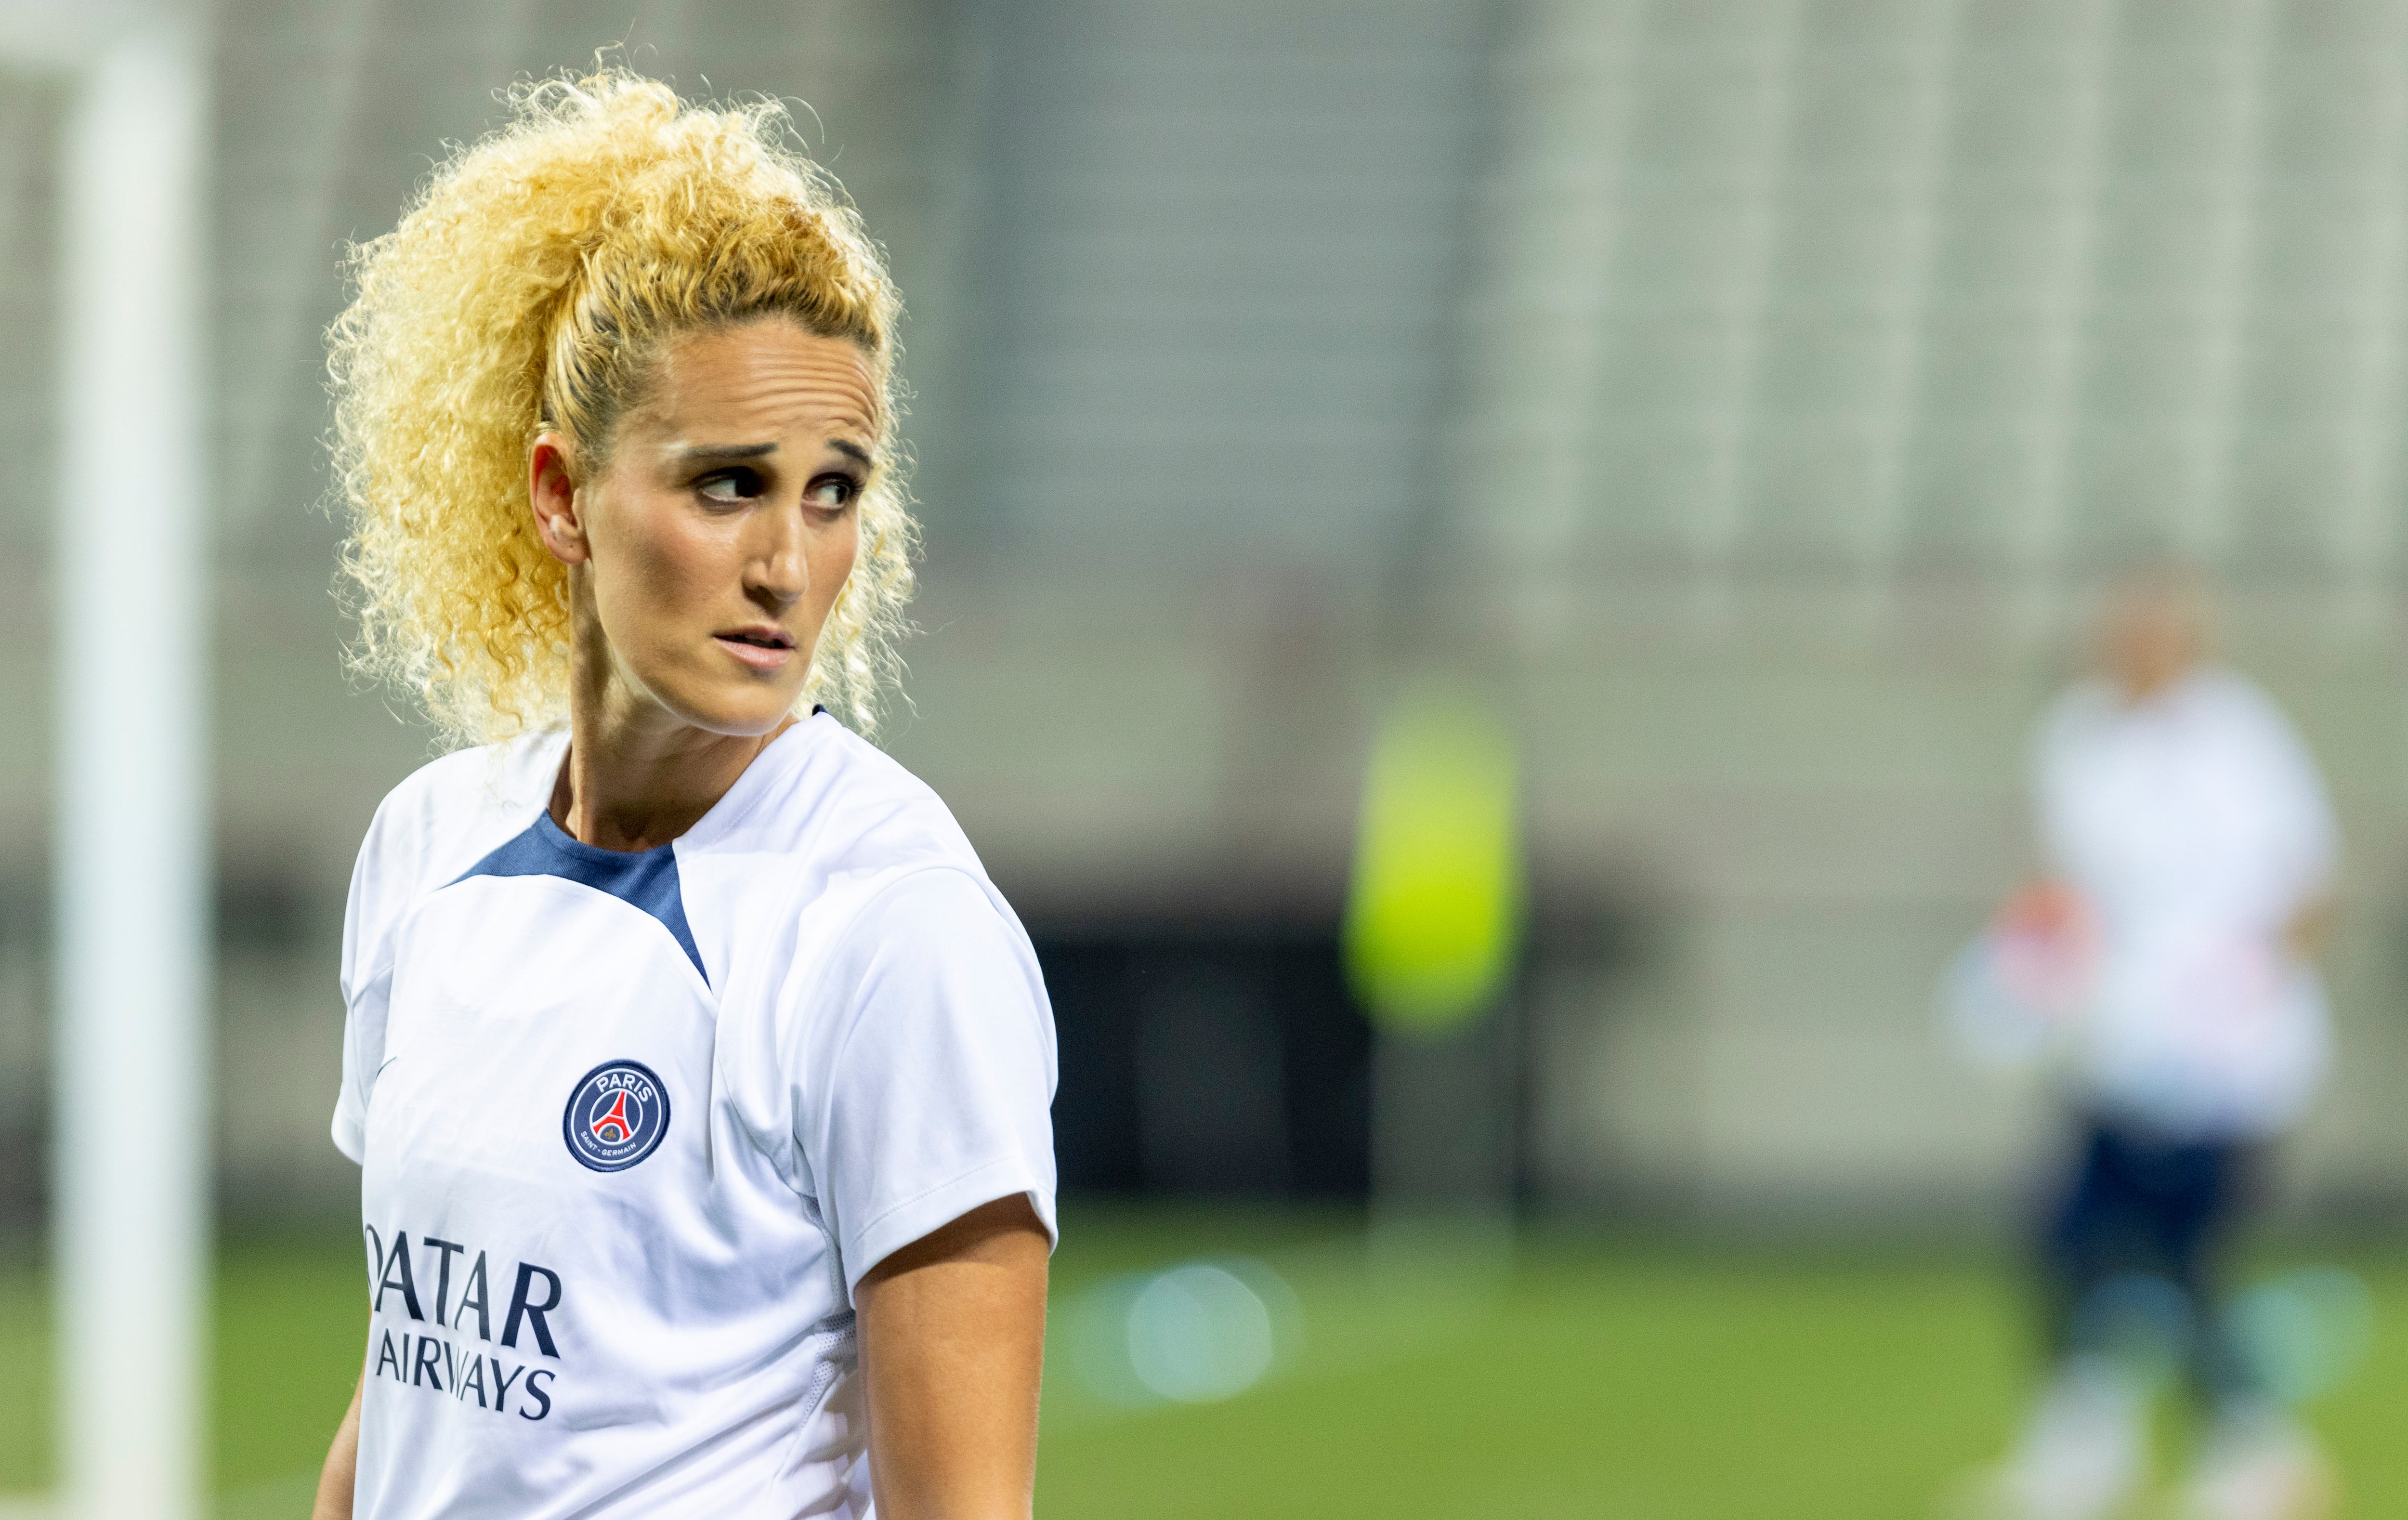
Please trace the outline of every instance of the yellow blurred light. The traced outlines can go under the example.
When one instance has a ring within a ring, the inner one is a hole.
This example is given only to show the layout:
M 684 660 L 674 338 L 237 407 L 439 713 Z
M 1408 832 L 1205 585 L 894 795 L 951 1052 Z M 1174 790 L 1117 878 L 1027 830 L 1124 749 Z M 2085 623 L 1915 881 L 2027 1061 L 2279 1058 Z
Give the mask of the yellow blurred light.
M 1375 738 L 1366 780 L 1343 942 L 1349 979 L 1375 1022 L 1384 1028 L 1438 1035 L 1464 1026 L 1492 1006 L 1510 975 L 1522 930 L 1523 892 L 1516 756 L 1504 728 L 1492 712 L 1462 694 L 1431 689 L 1407 694 Z

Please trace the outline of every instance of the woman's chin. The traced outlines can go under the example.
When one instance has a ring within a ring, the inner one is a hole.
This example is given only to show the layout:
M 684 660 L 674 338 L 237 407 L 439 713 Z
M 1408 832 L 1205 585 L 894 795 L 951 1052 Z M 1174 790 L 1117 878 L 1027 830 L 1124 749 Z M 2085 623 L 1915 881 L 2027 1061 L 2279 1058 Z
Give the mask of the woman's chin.
M 732 690 L 720 683 L 712 683 L 712 689 L 656 694 L 678 719 L 694 727 L 728 738 L 757 738 L 776 730 L 795 710 L 799 693 L 758 685 Z

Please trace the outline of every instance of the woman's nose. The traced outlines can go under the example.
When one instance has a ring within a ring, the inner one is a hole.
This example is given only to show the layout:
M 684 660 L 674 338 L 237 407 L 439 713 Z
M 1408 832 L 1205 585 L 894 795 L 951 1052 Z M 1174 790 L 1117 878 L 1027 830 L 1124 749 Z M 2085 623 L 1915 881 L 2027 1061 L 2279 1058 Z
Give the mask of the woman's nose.
M 782 508 L 760 514 L 756 521 L 763 540 L 752 545 L 745 570 L 747 590 L 781 607 L 799 599 L 809 588 L 809 571 L 800 508 Z

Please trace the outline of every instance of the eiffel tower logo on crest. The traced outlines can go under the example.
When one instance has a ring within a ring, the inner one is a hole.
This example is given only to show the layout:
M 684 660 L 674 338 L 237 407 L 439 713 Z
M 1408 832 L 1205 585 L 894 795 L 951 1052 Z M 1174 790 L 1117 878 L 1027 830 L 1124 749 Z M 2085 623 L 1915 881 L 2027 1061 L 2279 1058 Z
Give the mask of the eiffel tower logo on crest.
M 634 1125 L 627 1115 L 627 1094 L 624 1089 L 615 1093 L 611 1106 L 593 1120 L 589 1127 L 595 1140 L 605 1143 L 624 1143 L 634 1137 Z

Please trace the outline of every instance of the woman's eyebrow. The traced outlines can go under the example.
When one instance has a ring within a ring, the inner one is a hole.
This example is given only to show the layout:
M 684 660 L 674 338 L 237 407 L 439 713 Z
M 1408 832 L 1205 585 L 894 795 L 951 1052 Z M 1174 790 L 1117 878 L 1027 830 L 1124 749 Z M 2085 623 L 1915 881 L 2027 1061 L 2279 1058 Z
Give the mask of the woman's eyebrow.
M 861 446 L 844 438 L 830 439 L 828 446 L 833 451 L 850 457 L 866 466 L 874 466 L 875 460 L 869 452 Z
M 774 441 L 752 444 L 703 445 L 689 446 L 678 451 L 676 457 L 681 462 L 693 463 L 759 458 L 777 452 L 780 446 Z

